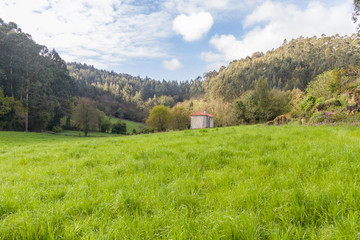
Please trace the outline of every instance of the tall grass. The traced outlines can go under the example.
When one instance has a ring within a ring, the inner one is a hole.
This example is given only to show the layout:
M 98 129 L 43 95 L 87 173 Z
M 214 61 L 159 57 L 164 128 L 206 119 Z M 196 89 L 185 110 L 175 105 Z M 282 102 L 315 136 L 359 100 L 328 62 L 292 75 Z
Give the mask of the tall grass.
M 77 138 L 31 133 L 27 134 L 4 132 L 0 133 L 0 239 L 300 239 L 360 239 L 360 160 L 360 130 L 355 127 L 321 127 L 293 126 L 275 127 L 249 126 L 187 131 L 114 138 Z

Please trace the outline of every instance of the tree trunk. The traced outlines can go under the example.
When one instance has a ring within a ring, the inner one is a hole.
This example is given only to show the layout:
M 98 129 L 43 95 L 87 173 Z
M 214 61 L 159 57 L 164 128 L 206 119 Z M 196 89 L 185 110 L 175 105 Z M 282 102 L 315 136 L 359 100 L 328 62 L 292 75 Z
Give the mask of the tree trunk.
M 28 122 L 29 118 L 28 120 L 29 106 L 29 87 L 27 83 L 26 90 L 26 109 L 25 124 L 25 132 L 28 132 Z

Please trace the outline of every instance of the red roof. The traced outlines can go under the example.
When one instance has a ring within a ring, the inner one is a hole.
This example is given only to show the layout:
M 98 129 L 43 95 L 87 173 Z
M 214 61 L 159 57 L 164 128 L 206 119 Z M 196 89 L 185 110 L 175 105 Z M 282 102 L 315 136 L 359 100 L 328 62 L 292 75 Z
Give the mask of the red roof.
M 200 111 L 198 112 L 192 113 L 191 116 L 202 116 L 215 117 L 213 115 L 206 113 L 203 112 L 205 111 Z

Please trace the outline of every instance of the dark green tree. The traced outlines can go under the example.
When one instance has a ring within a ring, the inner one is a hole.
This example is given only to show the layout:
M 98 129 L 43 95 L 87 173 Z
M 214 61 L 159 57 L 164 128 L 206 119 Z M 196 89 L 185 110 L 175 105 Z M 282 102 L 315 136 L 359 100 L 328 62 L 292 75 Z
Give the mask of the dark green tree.
M 113 124 L 111 133 L 116 134 L 121 134 L 125 135 L 127 132 L 127 127 L 125 122 L 118 121 L 117 123 Z

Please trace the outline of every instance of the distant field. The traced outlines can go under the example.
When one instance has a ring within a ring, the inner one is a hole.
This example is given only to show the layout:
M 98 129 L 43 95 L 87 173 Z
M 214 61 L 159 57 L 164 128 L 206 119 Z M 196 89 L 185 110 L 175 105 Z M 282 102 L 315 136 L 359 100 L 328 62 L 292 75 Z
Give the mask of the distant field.
M 329 127 L 285 126 L 281 127 L 245 126 L 216 129 L 199 130 L 107 138 L 82 138 L 34 133 L 0 132 L 0 239 L 360 239 L 360 131 L 359 127 L 345 126 Z
M 128 120 L 115 118 L 112 118 L 111 121 L 113 124 L 119 121 L 120 120 L 121 122 L 125 122 L 127 127 L 127 131 L 128 133 L 132 133 L 134 128 L 137 131 L 135 132 L 140 132 L 146 125 L 142 123 L 138 122 L 136 122 Z

